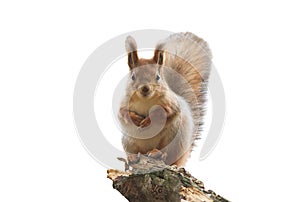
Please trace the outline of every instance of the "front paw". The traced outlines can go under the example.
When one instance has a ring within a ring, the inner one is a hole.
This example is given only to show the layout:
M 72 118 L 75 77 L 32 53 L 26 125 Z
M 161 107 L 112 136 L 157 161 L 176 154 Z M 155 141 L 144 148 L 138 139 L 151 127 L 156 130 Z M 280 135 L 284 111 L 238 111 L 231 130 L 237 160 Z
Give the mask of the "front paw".
M 144 117 L 137 114 L 138 113 L 133 112 L 129 112 L 129 115 L 132 122 L 137 126 L 139 126 L 144 119 Z
M 141 121 L 139 127 L 141 128 L 148 127 L 151 123 L 150 117 L 148 115 L 146 118 Z

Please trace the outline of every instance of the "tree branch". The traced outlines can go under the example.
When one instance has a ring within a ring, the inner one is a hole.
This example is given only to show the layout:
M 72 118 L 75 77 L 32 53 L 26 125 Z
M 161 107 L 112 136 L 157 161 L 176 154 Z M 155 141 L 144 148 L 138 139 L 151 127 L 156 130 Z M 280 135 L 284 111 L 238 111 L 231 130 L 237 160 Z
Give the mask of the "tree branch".
M 189 202 L 229 202 L 229 201 L 210 190 L 206 190 L 203 183 L 194 177 L 183 168 L 178 168 L 175 166 L 169 166 L 159 159 L 155 159 L 145 155 L 140 155 L 138 163 L 132 163 L 129 165 L 125 159 L 118 159 L 125 162 L 125 167 L 128 171 L 122 171 L 111 169 L 107 171 L 109 180 L 110 178 L 113 182 L 113 188 L 117 189 L 123 196 L 131 202 Z

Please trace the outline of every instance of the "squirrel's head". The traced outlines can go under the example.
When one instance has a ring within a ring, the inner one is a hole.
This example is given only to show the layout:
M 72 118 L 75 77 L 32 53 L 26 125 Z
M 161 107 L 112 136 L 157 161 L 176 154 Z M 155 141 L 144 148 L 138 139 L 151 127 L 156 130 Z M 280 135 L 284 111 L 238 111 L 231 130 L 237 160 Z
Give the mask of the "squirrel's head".
M 168 87 L 164 80 L 162 73 L 162 68 L 164 61 L 164 52 L 161 50 L 155 50 L 154 55 L 151 59 L 147 59 L 139 58 L 138 56 L 136 43 L 133 37 L 128 36 L 126 40 L 125 45 L 128 56 L 128 63 L 130 71 L 129 86 L 133 91 L 133 97 L 137 96 L 138 98 L 145 99 L 149 99 L 154 98 L 158 96 L 161 96 L 163 91 Z

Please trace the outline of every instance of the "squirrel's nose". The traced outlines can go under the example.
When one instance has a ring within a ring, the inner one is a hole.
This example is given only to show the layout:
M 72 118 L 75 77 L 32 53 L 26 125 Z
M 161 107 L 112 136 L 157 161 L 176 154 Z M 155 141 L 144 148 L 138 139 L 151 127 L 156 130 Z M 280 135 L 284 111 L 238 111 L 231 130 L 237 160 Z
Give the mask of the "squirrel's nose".
M 141 88 L 141 89 L 144 94 L 145 92 L 145 94 L 149 92 L 149 87 L 145 85 Z
M 142 96 L 147 96 L 150 92 L 151 89 L 150 88 L 148 85 L 144 85 L 139 88 L 140 94 L 144 95 Z

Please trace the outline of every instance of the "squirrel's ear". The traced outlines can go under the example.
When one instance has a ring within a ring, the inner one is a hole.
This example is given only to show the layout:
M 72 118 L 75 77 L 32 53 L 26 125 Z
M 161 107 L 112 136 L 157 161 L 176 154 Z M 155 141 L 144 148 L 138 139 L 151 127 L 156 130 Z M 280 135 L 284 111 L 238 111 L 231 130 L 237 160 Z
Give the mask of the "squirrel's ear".
M 128 64 L 130 68 L 131 69 L 135 67 L 136 67 L 137 64 L 139 59 L 138 60 L 137 50 L 137 46 L 136 42 L 134 38 L 130 36 L 129 35 L 126 39 L 125 43 L 125 47 L 128 55 Z
M 163 65 L 164 61 L 164 51 L 160 50 L 155 50 L 153 59 L 157 64 L 162 65 Z

